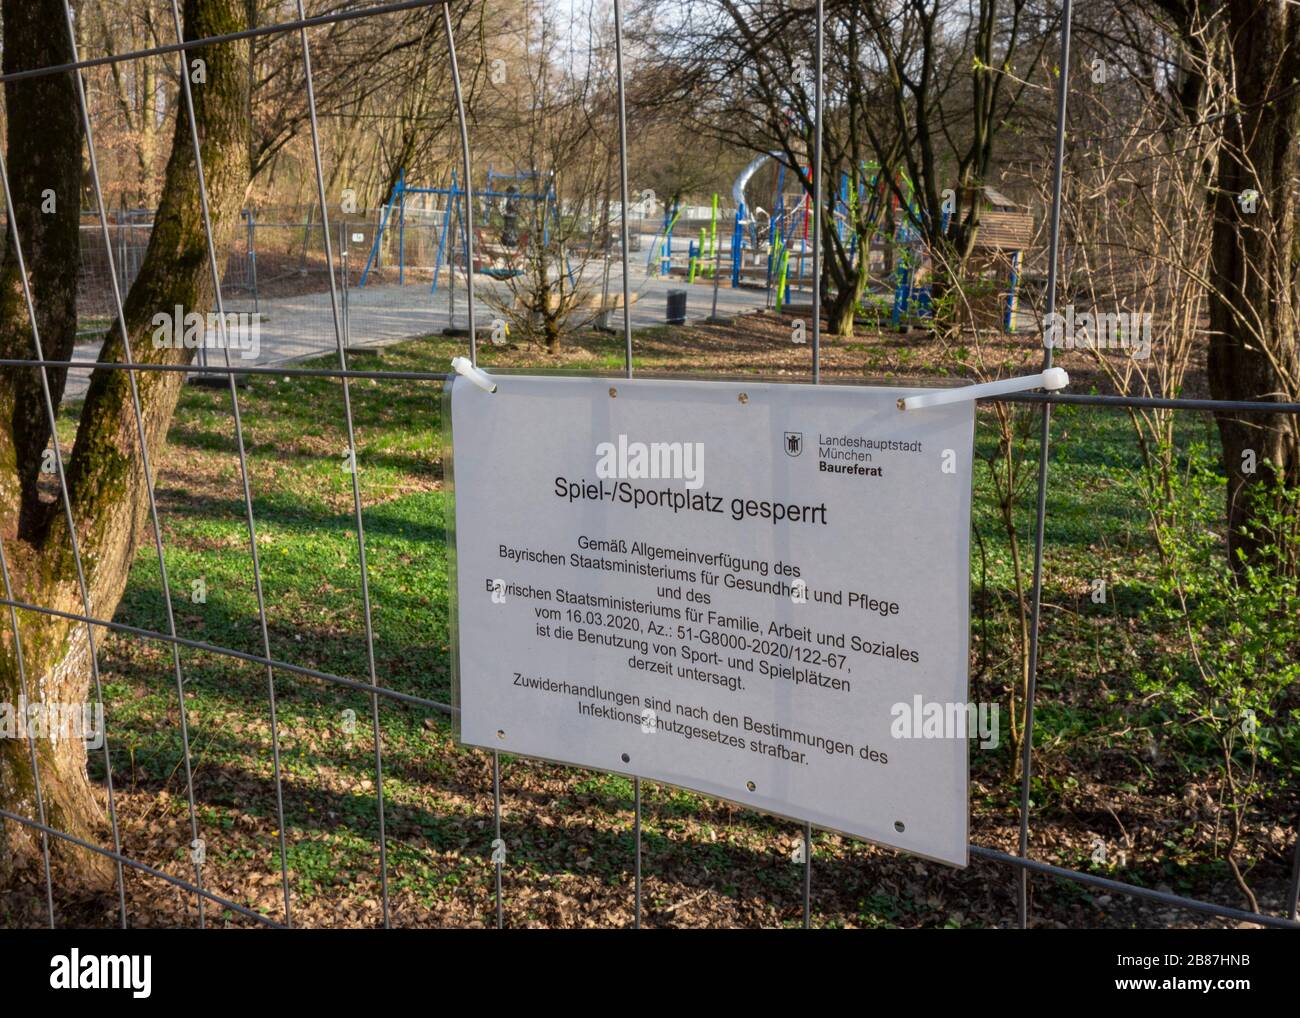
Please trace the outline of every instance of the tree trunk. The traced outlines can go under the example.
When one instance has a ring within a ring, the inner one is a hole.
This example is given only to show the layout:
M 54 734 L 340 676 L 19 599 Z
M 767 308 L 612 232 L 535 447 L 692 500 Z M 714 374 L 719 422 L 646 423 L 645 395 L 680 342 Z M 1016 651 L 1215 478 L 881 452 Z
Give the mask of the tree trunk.
M 827 209 L 823 216 L 822 229 L 822 270 L 817 283 L 821 292 L 821 300 L 829 330 L 834 335 L 846 338 L 853 337 L 857 306 L 865 290 L 868 279 L 870 233 L 857 222 L 852 223 L 859 245 L 859 256 L 854 263 L 850 246 L 838 236 L 831 210 Z M 833 285 L 834 297 L 830 296 Z
M 6 161 L 13 203 L 0 276 L 0 357 L 36 358 L 37 352 L 26 306 L 11 227 L 18 229 L 31 284 L 43 355 L 50 360 L 68 360 L 75 344 L 81 171 L 83 134 L 73 79 L 65 74 L 5 83 L 8 123 Z M 68 624 L 27 612 L 22 618 L 27 643 L 26 682 L 20 682 L 9 618 L 0 629 L 0 697 L 17 732 L 0 732 L 0 804 L 27 817 L 39 817 L 24 718 L 14 716 L 35 690 L 34 676 L 42 676 L 42 694 L 53 702 L 77 703 L 86 699 L 75 638 L 70 639 Z M 40 497 L 38 482 L 50 433 L 40 369 L 6 369 L 0 377 L 0 494 L 4 495 L 1 537 L 6 542 L 8 566 L 16 579 L 28 573 L 26 547 L 43 539 L 56 504 Z M 72 60 L 61 0 L 3 0 L 4 70 L 10 72 Z M 84 744 L 78 741 L 41 739 L 36 746 L 44 792 L 51 793 L 46 822 L 66 830 L 85 833 L 100 811 L 86 777 Z M 0 876 L 11 858 L 29 857 L 40 845 L 33 829 L 7 822 L 0 831 Z M 66 385 L 66 369 L 48 370 L 49 393 L 57 406 Z M 81 604 L 46 599 L 38 603 L 77 612 Z M 33 585 L 16 583 L 15 596 L 26 600 L 33 592 Z M 66 657 L 72 666 L 59 671 L 51 658 Z M 84 659 L 84 628 L 79 656 Z M 58 645 L 55 656 L 45 648 Z
M 855 316 L 858 302 L 852 288 L 842 287 L 837 290 L 834 297 L 827 302 L 827 322 L 830 332 L 836 336 L 850 338 L 854 335 Z
M 93 372 L 66 472 L 69 498 L 88 587 L 91 616 L 111 619 L 124 590 L 128 571 L 147 526 L 148 499 L 128 374 L 103 368 Z M 40 388 L 13 372 L 0 386 L 4 412 L 0 434 L 0 488 L 5 494 L 0 525 L 16 599 L 73 613 L 84 612 L 63 503 L 35 490 L 48 430 Z M 155 224 L 139 275 L 125 300 L 124 316 L 132 360 L 147 363 L 189 363 L 195 350 L 153 345 L 155 313 L 210 312 L 213 292 L 189 123 L 181 104 Z M 193 86 L 216 248 L 226 250 L 248 187 L 247 41 L 200 49 L 188 58 L 206 63 L 206 81 Z M 20 688 L 12 627 L 0 624 L 0 691 L 7 703 L 25 694 L 52 703 L 83 705 L 92 697 L 84 624 L 24 611 L 18 616 L 26 684 Z M 10 107 L 10 171 L 15 183 L 53 178 L 56 170 L 73 181 L 81 168 L 80 133 L 75 148 L 64 146 L 65 121 L 81 114 L 67 76 L 52 76 L 21 85 L 46 88 L 43 101 Z M 78 741 L 36 739 L 39 774 L 48 822 L 69 833 L 96 842 L 103 817 L 102 800 L 85 774 L 86 747 Z M 11 54 L 28 54 L 36 64 L 67 60 L 61 0 L 4 0 L 6 69 Z M 156 465 L 184 378 L 179 372 L 136 373 L 149 458 Z M 28 740 L 0 741 L 0 805 L 36 817 Z M 77 203 L 59 199 L 72 221 L 72 295 L 52 285 L 60 266 L 29 262 L 43 341 L 45 319 L 75 306 Z M 185 0 L 186 38 L 233 32 L 245 28 L 244 0 Z M 6 271 L 1 332 L 8 349 L 34 350 L 15 273 Z M 0 870 L 15 871 L 33 858 L 37 842 L 7 823 L 0 845 Z M 115 322 L 105 339 L 100 361 L 127 361 L 122 333 Z M 44 431 L 29 438 L 11 421 L 45 420 Z M 14 193 L 17 221 L 33 214 L 21 192 Z M 102 862 L 87 862 L 82 852 L 76 867 L 88 873 L 103 871 Z M 20 40 L 25 18 L 31 18 L 32 50 Z M 31 229 L 22 236 L 25 253 L 33 253 Z
M 828 241 L 824 246 L 833 257 L 826 259 L 829 271 L 826 275 L 835 277 L 836 291 L 834 298 L 823 302 L 828 308 L 828 326 L 833 335 L 846 338 L 853 338 L 857 311 L 870 279 L 870 243 L 874 227 L 854 226 L 857 231 L 857 259 L 853 260 L 848 245 Z M 833 225 L 827 228 L 827 235 L 833 232 Z
M 1226 5 L 1236 84 L 1235 112 L 1224 120 L 1225 146 L 1219 161 L 1212 246 L 1212 284 L 1209 303 L 1211 334 L 1207 371 L 1213 397 L 1228 400 L 1297 400 L 1296 294 L 1293 265 L 1297 208 L 1295 189 L 1299 164 L 1295 141 L 1300 94 L 1277 84 L 1300 78 L 1300 10 L 1282 1 L 1237 0 Z M 1229 553 L 1234 569 L 1257 554 L 1259 538 L 1252 533 L 1254 493 L 1277 476 L 1290 485 L 1300 484 L 1300 443 L 1294 414 L 1217 415 L 1228 482 Z M 1242 194 L 1258 191 L 1255 212 L 1243 207 Z
M 46 359 L 69 360 L 75 342 L 77 282 L 79 263 L 79 207 L 83 134 L 73 79 L 65 74 L 5 83 L 8 129 L 6 161 L 14 206 L 11 212 L 21 237 L 27 268 L 32 280 L 39 332 Z M 25 539 L 37 539 L 48 521 L 50 505 L 41 503 L 37 489 L 42 453 L 50 439 L 39 369 L 6 369 L 0 383 L 0 407 L 8 455 L 0 467 L 0 487 L 6 508 L 17 504 L 16 532 Z M 71 61 L 71 47 L 63 29 L 63 0 L 2 0 L 5 73 Z M 36 357 L 11 232 L 7 232 L 3 261 L 0 265 L 0 348 L 7 359 Z M 52 400 L 60 402 L 66 381 L 66 369 L 53 368 L 48 371 Z

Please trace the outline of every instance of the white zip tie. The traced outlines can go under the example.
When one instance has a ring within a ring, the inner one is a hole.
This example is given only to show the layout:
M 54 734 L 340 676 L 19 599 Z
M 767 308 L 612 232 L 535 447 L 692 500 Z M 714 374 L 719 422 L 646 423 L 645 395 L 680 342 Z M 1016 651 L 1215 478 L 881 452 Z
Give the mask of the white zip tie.
M 1053 367 L 1035 375 L 1015 377 L 968 386 L 928 391 L 924 393 L 899 399 L 897 403 L 899 410 L 908 410 L 975 400 L 982 398 L 1039 388 L 1051 391 L 1062 389 L 1069 383 L 1069 375 L 1063 368 Z
M 495 381 L 483 371 L 472 364 L 468 358 L 459 356 L 452 359 L 451 366 L 458 374 L 466 378 L 480 388 L 489 393 L 495 393 L 498 387 Z

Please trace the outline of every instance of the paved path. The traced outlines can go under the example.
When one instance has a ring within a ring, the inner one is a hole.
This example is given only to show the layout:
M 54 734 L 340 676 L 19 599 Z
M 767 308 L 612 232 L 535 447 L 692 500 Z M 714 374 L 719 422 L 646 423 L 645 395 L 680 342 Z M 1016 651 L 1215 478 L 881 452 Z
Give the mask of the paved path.
M 468 324 L 463 279 L 455 296 L 454 316 L 444 273 L 437 295 L 431 294 L 427 284 L 354 287 L 348 293 L 350 347 L 378 347 Z M 243 359 L 232 349 L 232 362 L 261 365 L 281 364 L 329 353 L 337 349 L 333 316 L 328 291 L 292 297 L 262 299 L 257 306 L 261 314 L 258 356 Z M 708 284 L 687 285 L 684 281 L 649 277 L 634 269 L 632 323 L 634 330 L 659 326 L 665 323 L 667 294 L 670 289 L 688 290 L 688 321 L 698 321 L 712 313 L 712 287 Z M 726 316 L 763 309 L 766 301 L 763 290 L 732 289 L 724 277 L 718 289 L 718 312 Z M 65 399 L 82 399 L 88 386 L 90 370 L 71 369 Z M 476 304 L 476 323 L 485 336 L 496 314 L 480 297 Z M 99 343 L 77 345 L 72 359 L 92 365 L 98 356 Z M 504 284 L 476 275 L 476 296 L 491 290 L 504 294 Z M 252 312 L 251 299 L 227 299 L 227 312 Z M 616 269 L 610 276 L 610 293 L 621 294 L 621 278 Z M 609 326 L 621 330 L 624 319 L 620 310 L 610 316 Z M 597 294 L 600 288 L 600 277 L 593 271 L 589 279 Z M 220 352 L 209 352 L 215 363 L 223 363 Z

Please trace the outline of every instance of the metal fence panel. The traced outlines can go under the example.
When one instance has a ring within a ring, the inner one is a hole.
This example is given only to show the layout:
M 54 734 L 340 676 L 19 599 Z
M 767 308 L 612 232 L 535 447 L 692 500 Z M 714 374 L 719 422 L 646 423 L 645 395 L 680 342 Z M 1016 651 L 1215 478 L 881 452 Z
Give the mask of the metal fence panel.
M 335 252 L 358 224 L 374 238 L 379 214 L 346 219 L 330 218 L 322 167 L 308 28 L 421 7 L 440 8 L 455 93 L 467 205 L 474 208 L 472 151 L 450 12 L 439 0 L 407 0 L 307 18 L 300 0 L 295 19 L 218 37 L 183 42 L 178 2 L 171 0 L 176 42 L 109 57 L 80 60 L 70 10 L 66 26 L 75 57 L 70 65 L 0 76 L 5 81 L 75 70 L 95 197 L 94 223 L 85 225 L 81 270 L 85 316 L 121 329 L 126 360 L 97 367 L 127 372 L 164 598 L 167 604 L 165 632 L 93 617 L 67 487 L 47 372 L 76 364 L 43 357 L 17 223 L 9 216 L 8 235 L 20 264 L 24 300 L 33 324 L 36 357 L 1 361 L 5 366 L 40 369 L 58 480 L 79 582 L 82 612 L 69 612 L 16 599 L 10 584 L 10 564 L 0 541 L 0 570 L 22 687 L 29 688 L 21 653 L 20 610 L 84 624 L 96 697 L 102 702 L 96 628 L 170 647 L 176 686 L 191 835 L 199 843 L 180 650 L 187 647 L 263 667 L 273 743 L 283 920 L 270 919 L 205 888 L 202 864 L 195 856 L 193 881 L 177 878 L 122 852 L 108 737 L 103 746 L 113 847 L 93 845 L 48 825 L 38 784 L 36 818 L 0 808 L 0 817 L 41 834 L 50 925 L 56 924 L 49 854 L 50 839 L 66 840 L 114 861 L 121 924 L 128 925 L 124 870 L 128 867 L 194 895 L 202 925 L 207 902 L 268 926 L 292 926 L 293 916 L 288 872 L 282 773 L 276 719 L 276 671 L 301 675 L 364 693 L 371 704 L 380 891 L 384 923 L 390 923 L 389 872 L 385 831 L 384 763 L 379 716 L 380 700 L 408 703 L 451 714 L 454 707 L 387 687 L 377 675 L 364 517 L 357 473 L 352 471 L 352 523 L 355 527 L 367 667 L 361 680 L 278 660 L 272 653 L 236 376 L 267 373 L 288 378 L 328 377 L 342 382 L 341 414 L 350 450 L 356 447 L 351 381 L 413 379 L 441 386 L 444 373 L 367 371 L 349 368 L 345 302 L 351 277 L 341 280 Z M 223 362 L 184 366 L 135 363 L 124 327 L 123 296 L 140 267 L 151 225 L 148 213 L 111 212 L 105 207 L 81 70 L 103 64 L 174 53 L 183 70 L 188 54 L 218 42 L 298 31 L 305 75 L 317 201 L 300 219 L 261 209 L 245 213 L 245 229 L 229 253 L 215 250 L 188 74 L 179 74 L 190 122 L 218 314 L 224 315 L 231 290 L 255 301 L 283 278 L 317 278 L 323 295 L 318 331 L 330 337 L 338 368 L 234 365 L 227 345 Z M 261 648 L 257 654 L 184 637 L 176 630 L 139 397 L 138 375 L 158 371 L 195 372 L 227 383 L 240 469 L 241 499 L 254 580 Z M 972 855 L 1018 874 L 1018 924 L 1029 925 L 1031 872 L 1216 916 L 1271 926 L 1295 926 L 1300 847 L 1289 888 L 1287 917 L 1254 913 L 1137 886 L 1029 859 L 1034 717 L 1051 444 L 1051 408 L 1058 404 L 1207 411 L 1300 413 L 1300 404 L 1076 395 L 1021 395 L 1003 399 L 1041 404 L 1032 588 L 1027 723 L 1023 749 L 1017 856 L 972 844 Z M 1048 315 L 1055 309 L 1060 244 L 1061 200 L 1069 74 L 1058 76 L 1056 133 L 1047 294 Z M 816 21 L 812 278 L 821 262 L 824 4 L 815 0 Z M 630 210 L 622 0 L 612 0 L 618 98 L 620 208 Z M 405 228 L 411 265 L 427 263 L 443 213 L 408 210 Z M 660 224 L 619 216 L 618 244 L 624 307 L 630 307 L 631 233 L 655 232 Z M 642 802 L 640 780 L 634 779 L 634 926 L 642 923 Z M 812 828 L 803 824 L 803 923 L 809 926 L 812 914 Z M 811 376 L 821 382 L 820 291 L 812 286 Z M 477 363 L 474 272 L 464 274 L 468 304 L 468 354 Z M 501 835 L 501 765 L 492 754 L 493 836 Z M 1060 67 L 1069 68 L 1071 0 L 1063 0 Z M 633 377 L 633 347 L 631 315 L 622 320 L 625 377 Z M 495 863 L 496 926 L 504 926 L 501 861 Z M 7 166 L 0 154 L 0 178 L 7 207 L 12 207 Z M 471 265 L 475 240 L 471 230 L 465 240 Z M 1051 366 L 1052 348 L 1044 346 L 1044 367 Z

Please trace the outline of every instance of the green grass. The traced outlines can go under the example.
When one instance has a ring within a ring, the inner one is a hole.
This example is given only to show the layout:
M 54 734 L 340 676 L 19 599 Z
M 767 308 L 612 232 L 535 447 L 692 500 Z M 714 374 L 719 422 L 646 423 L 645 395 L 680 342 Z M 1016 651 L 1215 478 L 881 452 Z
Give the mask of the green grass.
M 1134 806 L 1168 801 L 1175 813 L 1182 787 L 1209 774 L 1213 760 L 1164 734 L 1165 716 L 1133 688 L 1132 672 L 1161 655 L 1163 635 L 1144 627 L 1154 571 L 1131 424 L 1118 412 L 1067 407 L 1054 414 L 1046 541 L 1043 634 L 1037 729 L 1036 821 L 1069 831 L 1059 859 L 1087 866 L 1070 839 L 1115 826 L 1083 808 L 1099 790 L 1123 789 Z M 239 393 L 272 658 L 362 681 L 369 679 L 357 536 L 340 381 L 255 375 Z M 351 386 L 365 535 L 376 681 L 381 685 L 441 702 L 450 701 L 446 536 L 447 495 L 441 486 L 442 387 L 435 382 L 356 380 Z M 172 600 L 180 636 L 259 655 L 263 650 L 228 390 L 187 387 L 182 393 L 156 486 Z M 326 910 L 344 894 L 374 896 L 378 828 L 370 696 L 281 670 L 274 675 L 294 900 Z M 445 918 L 454 909 L 491 921 L 490 800 L 486 756 L 456 748 L 451 723 L 442 715 L 383 699 L 377 709 L 384 754 L 385 818 L 394 893 Z M 248 872 L 274 875 L 269 887 L 245 891 L 248 903 L 275 914 L 279 859 L 265 668 L 185 648 L 180 652 L 203 836 L 210 841 L 209 870 L 243 893 Z M 667 910 L 674 883 L 711 889 L 714 912 L 785 924 L 797 913 L 802 871 L 788 860 L 793 826 L 680 790 L 645 783 L 647 872 Z M 508 817 L 509 874 L 560 900 L 599 901 L 626 888 L 633 788 L 626 778 L 505 759 L 502 785 L 522 797 Z M 984 546 L 972 541 L 973 697 L 1003 704 L 1003 746 L 972 752 L 974 837 L 1009 829 L 1015 818 L 1004 705 L 1018 675 L 1010 550 L 985 465 L 976 462 L 973 525 Z M 116 781 L 126 795 L 170 796 L 159 812 L 188 841 L 174 668 L 167 645 L 114 635 L 107 642 L 103 661 Z M 974 925 L 959 901 L 934 906 L 847 879 L 819 920 L 826 925 Z M 166 632 L 167 620 L 155 548 L 148 541 L 137 554 L 117 621 Z M 1194 824 L 1168 830 L 1152 880 L 1177 879 L 1201 888 L 1222 869 L 1204 871 L 1204 830 Z M 352 367 L 442 371 L 459 344 L 434 337 L 352 357 Z M 1032 551 L 1037 410 L 1024 408 L 1022 481 L 1014 520 L 1026 568 Z M 590 335 L 569 370 L 621 370 L 622 338 Z M 691 361 L 664 351 L 673 334 L 657 329 L 639 368 L 692 370 Z M 869 850 L 839 837 L 818 835 L 818 854 L 849 862 Z M 1209 422 L 1188 414 L 1181 423 L 1179 448 L 1207 439 Z M 881 357 L 869 338 L 842 350 L 868 371 Z M 981 411 L 976 455 L 995 455 L 997 436 Z M 482 363 L 517 366 L 529 356 L 486 347 Z M 1096 606 L 1087 595 L 1091 578 L 1107 579 L 1109 602 Z M 1166 747 L 1158 764 L 1142 756 L 1152 737 Z M 71 441 L 75 407 L 69 407 L 61 427 Z M 189 596 L 200 579 L 207 589 L 205 604 Z

